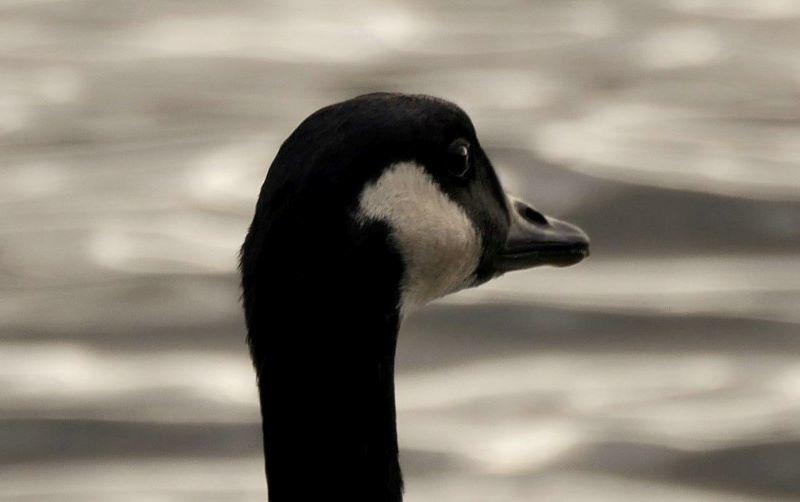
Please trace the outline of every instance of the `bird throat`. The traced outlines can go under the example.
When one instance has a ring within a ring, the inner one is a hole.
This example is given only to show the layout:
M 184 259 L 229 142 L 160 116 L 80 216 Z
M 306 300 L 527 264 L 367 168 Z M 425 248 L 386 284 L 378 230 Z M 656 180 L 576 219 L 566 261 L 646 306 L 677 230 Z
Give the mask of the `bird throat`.
M 276 268 L 254 282 L 251 298 L 257 298 L 248 315 L 251 348 L 258 376 L 269 499 L 273 502 L 332 500 L 341 497 L 347 501 L 396 502 L 402 501 L 402 481 L 398 458 L 395 407 L 394 376 L 395 351 L 399 326 L 399 288 L 386 288 L 387 284 L 399 284 L 403 275 L 400 258 L 385 245 L 388 229 L 377 223 L 358 247 L 346 256 L 337 257 L 337 266 L 303 270 L 302 274 Z

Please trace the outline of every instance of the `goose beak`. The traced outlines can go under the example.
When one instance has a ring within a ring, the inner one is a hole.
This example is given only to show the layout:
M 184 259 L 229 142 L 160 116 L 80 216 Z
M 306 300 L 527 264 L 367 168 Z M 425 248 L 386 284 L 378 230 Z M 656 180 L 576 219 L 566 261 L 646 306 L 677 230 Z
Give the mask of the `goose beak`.
M 494 267 L 498 273 L 502 273 L 545 265 L 564 267 L 578 263 L 589 255 L 589 238 L 581 229 L 574 225 L 542 214 L 518 199 L 509 196 L 508 206 L 511 218 L 508 236 L 503 249 Z

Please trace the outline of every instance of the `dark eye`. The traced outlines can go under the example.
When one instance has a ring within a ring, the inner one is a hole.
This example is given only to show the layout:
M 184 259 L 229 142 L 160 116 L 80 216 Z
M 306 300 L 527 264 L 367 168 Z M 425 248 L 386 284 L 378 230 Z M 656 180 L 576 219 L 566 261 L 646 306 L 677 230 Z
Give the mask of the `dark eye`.
M 471 164 L 470 153 L 470 148 L 468 143 L 462 140 L 458 140 L 453 142 L 448 149 L 447 170 L 452 175 L 461 178 L 465 177 L 469 172 Z

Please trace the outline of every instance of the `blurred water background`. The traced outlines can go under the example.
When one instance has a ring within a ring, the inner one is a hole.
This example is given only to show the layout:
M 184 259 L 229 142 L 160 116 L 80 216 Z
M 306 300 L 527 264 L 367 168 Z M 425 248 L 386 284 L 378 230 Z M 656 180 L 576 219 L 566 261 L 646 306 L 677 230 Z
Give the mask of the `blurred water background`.
M 1 0 L 0 16 L 0 499 L 12 501 L 256 501 L 265 496 L 255 384 L 243 339 L 235 261 L 264 174 L 282 139 L 310 112 L 329 103 L 374 90 L 430 93 L 455 101 L 468 111 L 507 188 L 547 212 L 579 223 L 593 238 L 593 257 L 575 268 L 517 273 L 434 304 L 405 322 L 399 347 L 398 412 L 408 501 L 752 501 L 800 499 L 800 2 L 789 0 L 372 1 L 368 2 L 216 0 Z

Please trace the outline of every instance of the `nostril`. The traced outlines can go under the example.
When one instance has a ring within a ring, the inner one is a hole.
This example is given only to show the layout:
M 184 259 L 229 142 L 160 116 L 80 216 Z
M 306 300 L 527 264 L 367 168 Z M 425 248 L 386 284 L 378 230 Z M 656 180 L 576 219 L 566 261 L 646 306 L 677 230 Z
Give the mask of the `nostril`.
M 530 207 L 526 205 L 522 205 L 518 209 L 520 215 L 528 221 L 536 224 L 543 225 L 549 225 L 548 221 L 544 215 Z

